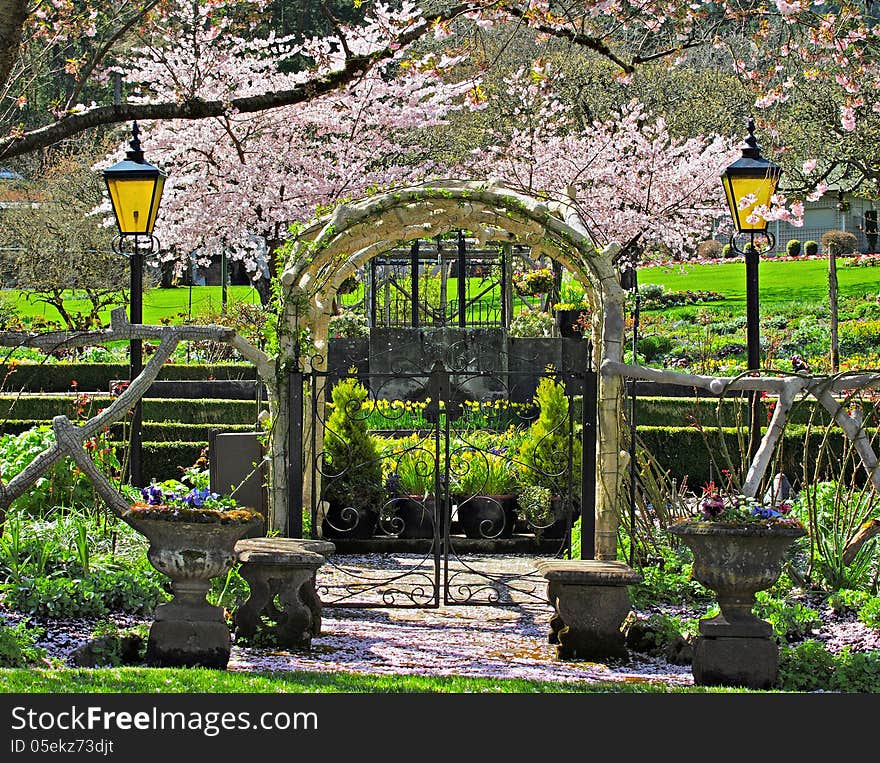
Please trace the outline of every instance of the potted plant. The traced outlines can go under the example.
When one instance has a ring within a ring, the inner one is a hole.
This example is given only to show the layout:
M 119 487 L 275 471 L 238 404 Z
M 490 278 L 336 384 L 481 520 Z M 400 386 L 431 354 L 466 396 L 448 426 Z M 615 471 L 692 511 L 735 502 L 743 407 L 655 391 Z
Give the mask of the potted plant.
M 775 682 L 778 651 L 771 637 L 772 627 L 752 613 L 756 592 L 770 588 L 779 577 L 784 554 L 793 541 L 807 534 L 800 522 L 790 514 L 791 505 L 787 502 L 767 506 L 753 498 L 737 495 L 725 495 L 711 482 L 704 490 L 697 516 L 682 520 L 668 528 L 668 532 L 680 539 L 692 550 L 694 556 L 693 577 L 716 593 L 721 613 L 715 617 L 702 619 L 699 624 L 701 637 L 696 646 L 693 668 L 695 681 L 701 684 L 743 685 L 755 688 L 767 688 Z
M 554 377 L 552 368 L 548 367 L 535 392 L 533 403 L 538 409 L 538 416 L 530 426 L 518 452 L 518 479 L 520 486 L 519 503 L 526 521 L 539 537 L 562 539 L 570 527 L 570 523 L 579 513 L 582 449 L 579 438 L 573 430 L 569 412 L 569 402 L 563 384 Z M 544 488 L 544 491 L 528 491 L 530 487 Z
M 504 447 L 487 450 L 464 444 L 451 455 L 450 476 L 452 491 L 457 500 L 457 516 L 460 527 L 468 538 L 509 538 L 513 533 L 516 517 L 516 473 Z
M 554 304 L 555 316 L 555 324 L 561 337 L 565 338 L 582 339 L 589 325 L 590 315 L 588 306 L 571 302 L 562 302 Z
M 237 541 L 262 524 L 261 514 L 239 507 L 234 499 L 213 493 L 204 484 L 190 487 L 174 479 L 140 489 L 127 487 L 127 495 L 135 501 L 121 519 L 149 540 L 148 559 L 155 568 L 172 579 L 173 601 L 157 606 L 149 635 L 146 655 L 148 664 L 159 666 L 199 666 L 223 669 L 227 665 L 230 652 L 230 637 L 223 608 L 209 604 L 206 598 L 212 579 L 226 574 L 235 562 L 234 547 Z
M 327 420 L 322 458 L 322 495 L 329 505 L 322 524 L 323 535 L 328 538 L 341 539 L 364 539 L 373 536 L 385 496 L 381 457 L 375 440 L 368 430 L 368 418 L 373 406 L 367 403 L 368 391 L 355 377 L 340 379 L 334 386 L 332 393 L 332 411 Z
M 387 462 L 389 471 L 386 481 L 386 490 L 391 497 L 383 512 L 382 529 L 389 534 L 399 538 L 434 538 L 436 526 L 442 529 L 443 511 L 438 515 L 439 504 L 436 495 L 438 460 L 433 441 L 420 440 L 416 437 L 401 444 L 405 447 L 398 453 L 390 455 Z
M 522 296 L 535 296 L 547 293 L 553 289 L 554 281 L 554 276 L 552 271 L 545 267 L 525 272 L 518 271 L 513 274 L 513 284 L 518 294 Z

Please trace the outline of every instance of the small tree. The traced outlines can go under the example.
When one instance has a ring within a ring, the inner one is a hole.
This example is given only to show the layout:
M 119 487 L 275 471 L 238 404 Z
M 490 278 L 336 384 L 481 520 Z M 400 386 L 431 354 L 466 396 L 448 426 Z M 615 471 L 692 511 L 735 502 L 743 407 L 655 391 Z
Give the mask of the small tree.
M 345 507 L 353 507 L 371 515 L 367 520 L 373 527 L 384 499 L 382 467 L 379 450 L 367 426 L 369 406 L 365 405 L 368 395 L 366 389 L 355 377 L 339 380 L 333 388 L 332 397 L 333 410 L 327 421 L 323 455 L 325 484 L 324 497 L 330 504 L 334 514 L 331 518 L 332 526 L 338 530 L 337 523 L 341 523 L 342 527 L 353 530 L 354 514 L 347 516 Z
M 829 282 L 830 341 L 830 352 L 831 372 L 835 374 L 839 372 L 838 303 L 838 283 L 836 261 L 837 255 L 851 254 L 856 250 L 857 240 L 854 234 L 840 230 L 831 230 L 824 233 L 821 240 L 824 251 L 828 254 L 829 262 L 828 278 Z
M 555 379 L 548 367 L 548 373 L 540 380 L 532 402 L 539 407 L 539 416 L 531 425 L 519 451 L 520 471 L 520 482 L 550 489 L 553 495 L 557 495 L 570 479 L 573 493 L 580 494 L 581 443 L 578 438 L 574 437 L 569 416 L 569 403 L 563 384 Z M 571 473 L 569 473 L 569 447 L 571 451 Z
M 23 291 L 30 302 L 43 303 L 56 309 L 66 327 L 71 330 L 83 330 L 98 326 L 100 311 L 125 301 L 121 293 L 127 283 L 127 261 L 111 250 L 112 229 L 102 226 L 102 217 L 90 214 L 102 201 L 101 178 L 81 155 L 70 154 L 57 159 L 41 178 L 28 186 L 20 199 L 0 216 L 0 241 L 11 253 L 8 270 L 17 287 Z M 85 301 L 86 309 L 74 309 L 71 305 L 73 299 Z

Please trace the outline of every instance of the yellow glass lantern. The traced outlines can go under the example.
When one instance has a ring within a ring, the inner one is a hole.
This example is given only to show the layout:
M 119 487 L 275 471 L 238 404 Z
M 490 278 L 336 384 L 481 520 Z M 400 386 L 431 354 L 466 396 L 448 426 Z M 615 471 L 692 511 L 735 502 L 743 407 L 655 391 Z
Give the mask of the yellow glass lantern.
M 762 206 L 769 208 L 781 174 L 781 167 L 761 156 L 760 149 L 754 134 L 755 124 L 751 117 L 748 122 L 749 135 L 742 146 L 742 157 L 727 167 L 721 177 L 730 213 L 738 232 L 765 232 L 769 222 L 758 215 L 752 222 L 748 219 L 756 208 Z M 755 197 L 740 208 L 742 201 L 751 196 Z
M 126 159 L 104 170 L 104 176 L 119 230 L 121 235 L 152 235 L 167 175 L 157 167 L 145 161 L 138 136 L 140 132 L 136 121 L 132 127 L 131 150 L 127 152 Z

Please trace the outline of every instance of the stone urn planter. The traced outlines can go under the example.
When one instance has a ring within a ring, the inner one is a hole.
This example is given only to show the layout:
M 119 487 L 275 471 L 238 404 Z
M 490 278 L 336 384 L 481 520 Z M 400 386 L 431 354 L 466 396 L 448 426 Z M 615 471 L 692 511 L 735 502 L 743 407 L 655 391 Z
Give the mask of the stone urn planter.
M 716 593 L 721 612 L 718 616 L 701 620 L 699 625 L 701 636 L 697 643 L 693 664 L 694 680 L 699 685 L 725 685 L 767 689 L 775 683 L 778 665 L 778 648 L 772 637 L 772 626 L 752 613 L 756 593 L 771 587 L 779 577 L 784 554 L 793 541 L 807 534 L 802 527 L 790 523 L 774 522 L 749 522 L 733 523 L 692 520 L 673 525 L 668 531 L 683 541 L 694 554 L 693 577 Z
M 192 516 L 175 512 L 165 512 L 167 519 L 157 510 L 127 513 L 123 518 L 130 526 L 149 540 L 148 559 L 156 569 L 172 579 L 173 601 L 157 606 L 150 630 L 146 656 L 148 665 L 163 667 L 185 667 L 200 666 L 225 670 L 230 654 L 231 641 L 223 607 L 211 605 L 206 598 L 212 579 L 226 574 L 235 562 L 235 543 L 260 525 L 263 517 L 250 511 L 217 512 L 192 512 Z

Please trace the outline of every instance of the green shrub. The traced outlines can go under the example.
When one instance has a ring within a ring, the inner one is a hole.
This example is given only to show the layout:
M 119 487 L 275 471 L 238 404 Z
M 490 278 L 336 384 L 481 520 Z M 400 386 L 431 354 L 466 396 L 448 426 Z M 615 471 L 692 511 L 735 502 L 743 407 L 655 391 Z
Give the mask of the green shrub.
M 821 238 L 821 242 L 823 251 L 830 254 L 841 255 L 853 254 L 857 250 L 858 244 L 858 240 L 854 234 L 846 231 L 838 230 L 829 230 L 824 233 Z
M 30 627 L 26 619 L 14 626 L 8 626 L 0 625 L 0 668 L 22 668 L 41 663 L 46 657 L 45 650 L 36 646 L 36 640 L 44 634 L 44 629 Z
M 723 246 L 722 251 L 722 257 L 726 259 L 729 258 L 733 258 L 737 256 L 736 253 L 729 243 Z
M 660 334 L 648 336 L 640 338 L 638 344 L 638 351 L 643 357 L 645 361 L 649 363 L 655 359 L 668 353 L 673 349 L 674 343 L 671 338 Z
M 383 483 L 382 464 L 376 441 L 368 431 L 367 422 L 372 405 L 368 401 L 368 391 L 355 377 L 340 379 L 334 386 L 332 392 L 332 411 L 327 421 L 323 455 L 324 499 L 341 506 L 357 506 L 378 511 L 384 502 L 385 494 Z
M 552 495 L 565 495 L 569 486 L 573 495 L 579 496 L 581 487 L 580 475 L 582 450 L 579 438 L 573 435 L 569 414 L 569 404 L 564 385 L 552 375 L 550 367 L 540 381 L 532 401 L 539 409 L 538 418 L 530 425 L 527 435 L 519 447 L 519 476 L 521 484 L 539 486 L 549 489 Z M 569 456 L 571 460 L 571 472 L 569 472 Z
M 53 577 L 21 577 L 18 581 L 4 585 L 6 606 L 17 611 L 41 617 L 60 618 L 85 617 L 102 617 L 111 612 L 120 612 L 148 614 L 167 596 L 164 587 L 164 576 L 141 568 L 112 570 L 98 568 L 78 577 L 57 576 Z
M 863 591 L 851 589 L 840 589 L 828 595 L 827 602 L 832 611 L 838 614 L 844 614 L 856 612 L 872 598 L 869 594 Z
M 777 687 L 785 691 L 807 692 L 814 691 L 829 691 L 849 693 L 877 693 L 880 689 L 880 651 L 855 652 L 846 647 L 836 656 L 820 642 L 811 639 L 792 647 L 783 647 L 780 651 Z
M 873 629 L 880 630 L 880 598 L 876 597 L 869 597 L 867 601 L 858 609 L 858 617 L 864 624 Z
M 714 599 L 714 594 L 691 577 L 692 564 L 682 556 L 671 550 L 667 549 L 664 555 L 662 566 L 648 565 L 639 569 L 643 577 L 642 582 L 629 587 L 631 601 L 634 608 L 642 609 L 656 604 L 669 603 L 699 603 Z
M 791 257 L 796 257 L 800 255 L 802 250 L 802 246 L 800 240 L 796 239 L 792 239 L 787 242 L 786 247 L 786 254 Z
M 777 687 L 785 691 L 804 692 L 828 690 L 833 682 L 836 665 L 835 658 L 822 643 L 810 638 L 792 647 L 784 646 L 780 649 L 777 683 Z
M 756 596 L 757 603 L 754 611 L 757 616 L 769 622 L 773 628 L 774 634 L 779 641 L 791 641 L 800 640 L 809 635 L 815 629 L 821 627 L 822 623 L 818 612 L 799 603 L 790 603 L 780 599 L 774 598 L 766 592 L 759 592 Z
M 119 363 L 48 363 L 18 363 L 12 368 L 7 364 L 0 364 L 0 378 L 5 378 L 9 374 L 8 386 L 17 390 L 22 389 L 29 392 L 70 392 L 75 386 L 80 391 L 93 391 L 108 392 L 111 380 L 127 379 L 129 375 L 129 365 Z M 165 380 L 199 380 L 214 379 L 221 380 L 256 379 L 255 368 L 250 363 L 206 364 L 179 364 L 165 363 L 158 378 Z
M 718 241 L 710 239 L 703 241 L 698 244 L 696 253 L 698 259 L 717 259 L 722 257 L 723 251 L 723 245 Z
M 819 250 L 819 245 L 815 240 L 809 240 L 803 243 L 803 250 L 805 255 L 811 257 L 817 255 Z

